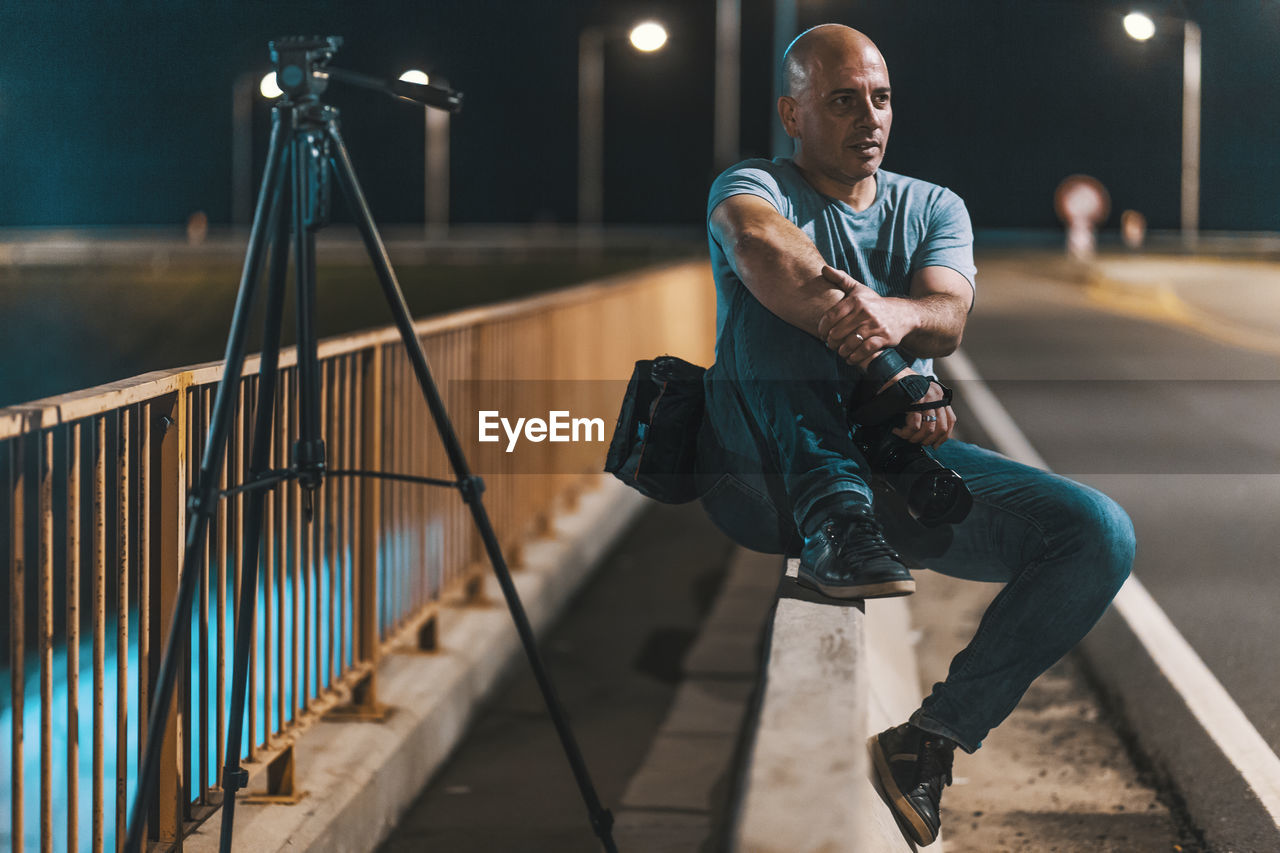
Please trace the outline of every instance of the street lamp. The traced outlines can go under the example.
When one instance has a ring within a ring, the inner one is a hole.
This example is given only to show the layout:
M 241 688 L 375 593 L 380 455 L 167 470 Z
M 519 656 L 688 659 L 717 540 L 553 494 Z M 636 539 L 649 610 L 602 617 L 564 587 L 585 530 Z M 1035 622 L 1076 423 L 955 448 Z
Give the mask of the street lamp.
M 1145 41 L 1151 38 L 1155 32 L 1155 26 L 1151 18 L 1141 12 L 1132 12 L 1123 18 L 1123 25 L 1127 33 L 1136 40 Z
M 447 228 L 449 220 L 449 126 L 450 117 L 448 112 L 442 110 L 426 109 L 424 123 L 424 237 L 442 235 Z M 429 84 L 429 76 L 421 70 L 411 69 L 401 74 L 399 80 L 424 85 Z
M 1191 19 L 1182 19 L 1184 37 L 1183 54 L 1182 145 L 1181 193 L 1181 231 L 1184 247 L 1195 248 L 1198 239 L 1201 72 L 1201 32 L 1199 26 Z M 1124 18 L 1124 29 L 1135 40 L 1144 41 L 1152 37 L 1156 30 L 1154 21 L 1144 13 L 1132 12 Z
M 588 27 L 579 34 L 579 119 L 578 218 L 580 224 L 598 226 L 602 221 L 603 193 L 603 127 L 604 49 L 606 38 L 616 33 L 599 27 Z M 635 49 L 649 54 L 664 47 L 668 37 L 666 29 L 657 21 L 644 21 L 632 27 L 627 36 Z
M 740 85 L 741 0 L 716 0 L 716 55 L 713 144 L 713 166 L 717 171 L 727 168 L 739 159 Z
M 259 80 L 257 71 L 238 74 L 233 84 L 232 195 L 232 223 L 238 225 L 249 225 L 252 214 L 252 196 L 251 183 L 252 161 L 252 116 L 254 89 L 269 100 L 279 97 L 282 93 L 276 82 L 274 71 L 263 75 Z
M 634 26 L 628 34 L 629 40 L 633 47 L 642 52 L 654 52 L 664 46 L 668 37 L 667 31 L 661 24 L 654 21 L 645 21 Z
M 263 97 L 269 99 L 274 99 L 282 95 L 283 93 L 277 82 L 276 76 L 276 72 L 272 71 L 263 76 L 259 85 L 259 90 Z

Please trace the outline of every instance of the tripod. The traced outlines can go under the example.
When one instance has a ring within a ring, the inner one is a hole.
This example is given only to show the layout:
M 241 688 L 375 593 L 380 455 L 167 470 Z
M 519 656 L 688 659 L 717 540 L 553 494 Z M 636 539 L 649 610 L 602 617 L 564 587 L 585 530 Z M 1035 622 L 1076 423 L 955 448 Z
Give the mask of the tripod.
M 173 696 L 179 661 L 187 651 L 192 604 L 209 523 L 221 498 L 232 492 L 246 492 L 242 579 L 236 613 L 232 691 L 222 783 L 224 791 L 220 851 L 230 853 L 237 791 L 248 783 L 248 773 L 240 765 L 249 658 L 256 607 L 257 574 L 266 489 L 294 479 L 301 485 L 304 518 L 310 524 L 314 499 L 326 476 L 326 448 L 320 429 L 320 378 L 315 331 L 315 234 L 328 223 L 333 177 L 352 211 L 455 477 L 454 481 L 370 471 L 330 471 L 330 475 L 370 476 L 455 488 L 468 505 L 583 798 L 593 830 L 609 853 L 615 853 L 611 813 L 600 804 L 574 737 L 539 654 L 533 634 L 481 498 L 484 482 L 471 472 L 430 370 L 406 303 L 341 136 L 336 111 L 319 100 L 330 78 L 386 92 L 396 97 L 455 112 L 461 108 L 461 95 L 444 87 L 390 82 L 327 66 L 341 38 L 293 38 L 277 39 L 269 45 L 283 97 L 274 109 L 270 145 L 226 348 L 224 373 L 217 390 L 199 473 L 188 499 L 188 524 L 177 598 L 155 688 L 136 798 L 131 809 L 124 850 L 140 853 L 148 805 L 155 792 L 164 730 Z M 223 463 L 244 356 L 247 324 L 269 244 L 270 257 L 263 344 L 247 482 L 223 494 L 217 490 L 218 474 Z M 288 469 L 268 469 L 289 251 L 293 251 L 296 306 L 299 432 Z

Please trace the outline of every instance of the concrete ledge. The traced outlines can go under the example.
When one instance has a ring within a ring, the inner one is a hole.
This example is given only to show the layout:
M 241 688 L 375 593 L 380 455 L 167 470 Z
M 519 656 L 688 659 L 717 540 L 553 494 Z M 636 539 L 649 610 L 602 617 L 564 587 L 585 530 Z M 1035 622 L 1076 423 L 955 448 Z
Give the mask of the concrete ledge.
M 793 583 L 798 561 L 792 560 L 781 586 L 765 656 L 764 691 L 747 762 L 732 847 L 742 853 L 860 853 L 913 850 L 875 790 L 866 742 L 870 735 L 905 720 L 920 702 L 921 694 L 906 602 L 902 598 L 842 603 L 818 596 Z
M 308 795 L 295 806 L 237 804 L 235 848 L 258 851 L 370 851 L 385 837 L 462 736 L 478 704 L 488 695 L 508 665 L 524 665 L 523 651 L 496 581 L 489 575 L 487 594 L 495 600 L 491 607 L 441 609 L 441 653 L 389 653 L 379 668 L 379 698 L 394 711 L 384 723 L 318 722 L 302 733 L 295 746 L 297 783 Z M 645 499 L 619 482 L 602 476 L 602 488 L 584 495 L 575 514 L 555 520 L 555 538 L 529 544 L 524 551 L 524 567 L 512 575 L 535 632 L 546 628 L 598 564 L 609 546 L 645 505 Z M 184 842 L 186 849 L 200 853 L 217 849 L 220 820 L 216 814 Z

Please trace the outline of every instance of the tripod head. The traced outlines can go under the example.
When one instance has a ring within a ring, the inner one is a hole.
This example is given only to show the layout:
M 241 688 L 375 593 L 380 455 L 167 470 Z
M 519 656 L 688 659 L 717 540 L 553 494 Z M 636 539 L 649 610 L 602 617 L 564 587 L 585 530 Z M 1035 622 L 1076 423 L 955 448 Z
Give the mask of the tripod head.
M 277 83 L 289 102 L 295 103 L 315 99 L 326 90 L 330 79 L 382 92 L 394 98 L 454 113 L 461 111 L 463 94 L 449 87 L 436 84 L 421 84 L 400 80 L 388 81 L 360 73 L 328 67 L 333 55 L 343 42 L 342 37 L 290 36 L 277 39 L 269 43 L 271 58 L 276 67 Z
M 276 68 L 277 84 L 291 102 L 317 97 L 326 90 L 329 78 L 324 69 L 343 42 L 342 38 L 337 36 L 323 37 L 289 36 L 270 41 L 269 46 L 271 59 Z

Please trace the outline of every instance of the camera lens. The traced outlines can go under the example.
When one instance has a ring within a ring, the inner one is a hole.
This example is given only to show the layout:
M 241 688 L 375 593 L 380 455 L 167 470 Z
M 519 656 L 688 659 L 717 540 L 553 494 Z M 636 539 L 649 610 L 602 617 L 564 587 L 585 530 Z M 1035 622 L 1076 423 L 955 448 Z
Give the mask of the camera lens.
M 910 514 L 923 525 L 932 527 L 964 520 L 972 506 L 972 496 L 960 476 L 934 459 L 925 448 L 894 435 L 889 430 L 862 427 L 854 434 L 855 441 L 866 457 L 872 471 L 884 479 L 890 487 L 904 497 Z

